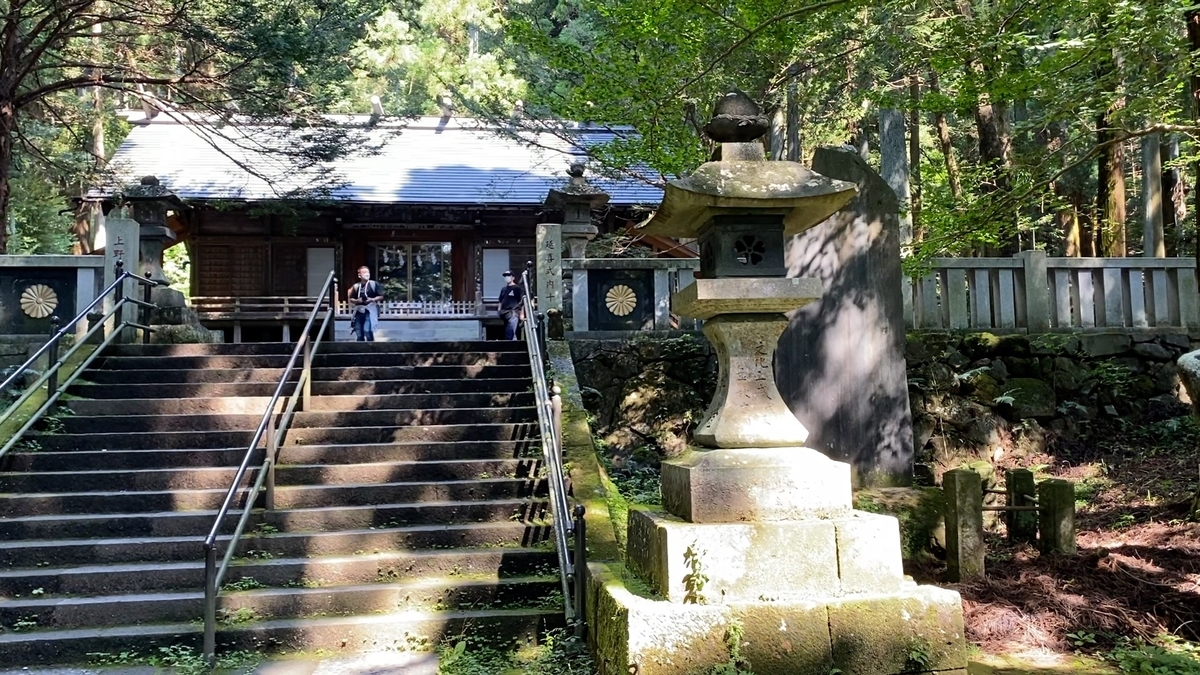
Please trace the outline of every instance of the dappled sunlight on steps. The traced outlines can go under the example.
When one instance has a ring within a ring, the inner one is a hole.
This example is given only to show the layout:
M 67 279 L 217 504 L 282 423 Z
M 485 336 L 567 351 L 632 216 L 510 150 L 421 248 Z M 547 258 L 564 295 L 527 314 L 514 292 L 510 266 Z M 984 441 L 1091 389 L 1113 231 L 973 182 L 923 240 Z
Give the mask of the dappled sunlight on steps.
M 281 448 L 273 512 L 254 511 L 220 593 L 218 644 L 226 648 L 359 650 L 428 647 L 442 637 L 475 633 L 495 639 L 525 639 L 563 621 L 556 559 L 551 545 L 528 357 L 521 343 L 339 343 L 326 345 L 314 360 L 313 406 L 298 414 Z M 72 388 L 67 410 L 0 470 L 0 664 L 83 663 L 90 653 L 153 649 L 174 643 L 198 647 L 202 628 L 202 543 L 293 346 L 269 344 L 124 346 L 110 350 Z M 238 512 L 235 507 L 219 546 L 224 549 Z

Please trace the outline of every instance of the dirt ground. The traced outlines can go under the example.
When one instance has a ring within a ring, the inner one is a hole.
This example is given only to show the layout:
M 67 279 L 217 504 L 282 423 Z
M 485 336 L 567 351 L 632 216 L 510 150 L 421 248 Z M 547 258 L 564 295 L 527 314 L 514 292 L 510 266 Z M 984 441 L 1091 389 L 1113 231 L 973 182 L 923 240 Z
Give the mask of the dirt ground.
M 1187 415 L 1132 429 L 1115 420 L 1097 424 L 1088 436 L 1100 440 L 1084 443 L 1052 439 L 1046 454 L 1021 463 L 1039 471 L 1039 477 L 1059 477 L 1076 481 L 1078 552 L 1072 556 L 1041 555 L 1033 546 L 1008 544 L 1001 526 L 988 536 L 987 579 L 953 586 L 963 595 L 968 639 L 992 654 L 1048 654 L 1103 653 L 1124 638 L 1161 639 L 1165 635 L 1192 642 L 1200 641 L 1200 524 L 1187 520 L 1200 478 L 1200 427 Z M 911 573 L 940 584 L 945 568 L 934 563 Z

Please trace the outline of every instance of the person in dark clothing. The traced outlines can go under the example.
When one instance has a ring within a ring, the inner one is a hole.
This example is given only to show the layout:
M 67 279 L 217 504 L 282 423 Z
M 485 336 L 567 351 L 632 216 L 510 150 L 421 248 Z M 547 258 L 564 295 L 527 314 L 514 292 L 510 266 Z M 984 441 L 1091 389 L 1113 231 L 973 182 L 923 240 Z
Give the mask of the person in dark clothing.
M 505 340 L 516 340 L 519 322 L 525 319 L 523 306 L 524 290 L 516 281 L 512 271 L 505 271 L 503 275 L 507 283 L 499 292 L 499 316 L 505 323 Z
M 358 269 L 359 282 L 353 285 L 347 294 L 347 299 L 352 309 L 352 330 L 358 341 L 374 341 L 374 327 L 378 320 L 378 303 L 383 300 L 383 292 L 379 283 L 370 279 L 370 270 L 364 265 Z

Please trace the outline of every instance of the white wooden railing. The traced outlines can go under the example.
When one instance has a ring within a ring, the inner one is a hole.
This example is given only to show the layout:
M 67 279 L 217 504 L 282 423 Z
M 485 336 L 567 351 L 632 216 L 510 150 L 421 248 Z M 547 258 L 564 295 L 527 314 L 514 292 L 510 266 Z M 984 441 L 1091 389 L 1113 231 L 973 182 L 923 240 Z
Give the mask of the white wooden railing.
M 908 328 L 943 330 L 995 330 L 1037 333 L 1061 330 L 1200 328 L 1200 296 L 1197 289 L 1196 261 L 1192 258 L 1050 258 L 1040 251 L 1025 251 L 1011 258 L 936 258 L 927 274 L 905 282 L 905 317 Z
M 289 296 L 233 297 L 199 296 L 190 300 L 192 308 L 197 312 L 202 320 L 221 320 L 286 319 L 305 318 L 316 302 L 316 297 Z M 379 318 L 409 320 L 413 319 L 468 318 L 487 316 L 482 300 L 470 301 L 450 301 L 434 303 L 387 301 L 379 304 Z M 339 298 L 335 310 L 338 318 L 347 318 L 352 310 L 345 299 Z

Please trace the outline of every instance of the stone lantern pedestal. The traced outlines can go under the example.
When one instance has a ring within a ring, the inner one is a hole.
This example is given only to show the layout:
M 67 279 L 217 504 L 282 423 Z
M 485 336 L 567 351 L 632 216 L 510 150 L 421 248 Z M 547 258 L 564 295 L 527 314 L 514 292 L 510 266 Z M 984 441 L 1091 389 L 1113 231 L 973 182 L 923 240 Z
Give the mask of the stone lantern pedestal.
M 760 675 L 827 675 L 832 672 L 872 675 L 929 672 L 966 673 L 961 603 L 957 592 L 915 584 L 903 575 L 899 526 L 895 518 L 852 509 L 851 468 L 802 445 L 808 433 L 783 401 L 776 386 L 773 360 L 776 342 L 788 323 L 785 313 L 819 298 L 822 289 L 816 279 L 786 279 L 781 265 L 784 238 L 812 227 L 842 207 L 855 193 L 854 185 L 821 176 L 796 163 L 763 161 L 761 145 L 753 142 L 767 127 L 751 101 L 736 94 L 720 101 L 706 132 L 721 143 L 723 160 L 702 165 L 693 175 L 667 184 L 663 205 L 643 229 L 648 233 L 698 239 L 701 249 L 700 279 L 672 297 L 674 311 L 706 320 L 704 331 L 716 349 L 720 367 L 717 393 L 693 436 L 698 446 L 662 466 L 663 510 L 638 509 L 629 513 L 626 570 L 592 564 L 586 605 L 593 648 L 602 674 L 677 675 L 711 672 L 713 667 L 727 662 Z

